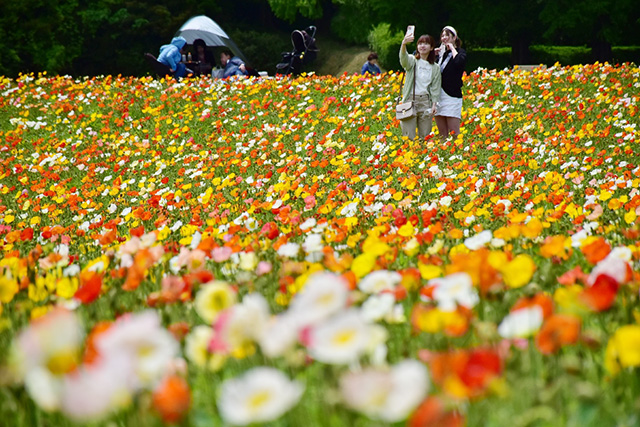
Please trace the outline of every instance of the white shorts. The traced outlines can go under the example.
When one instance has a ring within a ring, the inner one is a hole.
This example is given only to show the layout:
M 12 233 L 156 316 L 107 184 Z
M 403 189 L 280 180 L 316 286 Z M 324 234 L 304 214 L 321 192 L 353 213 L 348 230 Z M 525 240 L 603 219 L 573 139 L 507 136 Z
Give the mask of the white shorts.
M 441 89 L 440 96 L 440 100 L 437 106 L 436 116 L 454 117 L 461 119 L 462 98 L 458 98 L 449 96 L 443 89 Z

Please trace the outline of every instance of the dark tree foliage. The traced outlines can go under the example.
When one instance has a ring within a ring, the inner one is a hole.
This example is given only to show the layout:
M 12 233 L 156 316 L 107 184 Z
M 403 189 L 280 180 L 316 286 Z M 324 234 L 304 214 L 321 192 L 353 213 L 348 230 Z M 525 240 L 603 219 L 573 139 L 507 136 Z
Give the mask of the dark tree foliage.
M 44 71 L 78 76 L 107 74 L 142 75 L 149 72 L 142 55 L 145 51 L 157 55 L 160 46 L 167 43 L 183 23 L 191 16 L 203 14 L 215 20 L 232 36 L 252 45 L 240 46 L 253 54 L 258 61 L 277 63 L 278 57 L 269 58 L 279 48 L 274 41 L 287 38 L 292 29 L 315 24 L 322 35 L 332 35 L 352 43 L 366 44 L 368 35 L 375 26 L 384 23 L 390 24 L 391 33 L 404 30 L 408 24 L 414 24 L 418 33 L 429 33 L 437 37 L 443 25 L 452 25 L 457 28 L 466 47 L 512 46 L 512 63 L 526 63 L 529 58 L 529 45 L 538 43 L 586 46 L 591 46 L 594 60 L 610 60 L 612 44 L 631 45 L 640 43 L 640 3 L 636 0 L 527 0 L 516 2 L 509 0 L 459 0 L 455 2 L 432 3 L 418 0 L 174 0 L 0 0 L 0 75 L 15 76 L 19 73 Z M 256 62 L 255 67 L 267 69 L 270 64 Z M 290 48 L 286 39 L 284 49 Z
M 547 42 L 562 44 L 579 45 L 589 45 L 592 49 L 592 56 L 594 61 L 611 61 L 611 48 L 612 44 L 628 45 L 640 43 L 640 3 L 636 0 L 602 0 L 596 1 L 542 0 L 543 8 L 540 14 L 540 19 L 544 30 L 543 34 Z
M 0 0 L 0 75 L 15 76 L 19 73 L 46 71 L 50 73 L 77 75 L 142 75 L 149 71 L 143 59 L 143 53 L 148 52 L 157 55 L 161 45 L 168 43 L 183 23 L 192 16 L 203 14 L 213 18 L 229 33 L 243 29 L 271 31 L 276 31 L 279 20 L 275 19 L 266 0 L 246 0 L 242 2 L 228 2 L 221 0 L 165 0 L 160 2 L 147 0 L 19 0 Z M 275 57 L 271 60 L 276 63 L 279 58 Z

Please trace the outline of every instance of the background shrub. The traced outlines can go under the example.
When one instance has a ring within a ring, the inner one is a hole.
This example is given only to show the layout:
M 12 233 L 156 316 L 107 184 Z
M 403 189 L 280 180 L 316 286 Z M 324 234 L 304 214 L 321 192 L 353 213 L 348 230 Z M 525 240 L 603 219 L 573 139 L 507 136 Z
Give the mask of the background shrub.
M 631 62 L 636 64 L 636 65 L 640 64 L 640 46 L 613 46 L 612 49 L 613 63 L 618 63 Z
M 235 30 L 231 30 L 228 34 L 244 54 L 249 62 L 249 65 L 259 71 L 267 71 L 269 75 L 274 75 L 276 71 L 276 64 L 281 61 L 283 52 L 288 52 L 293 50 L 290 35 L 279 33 L 270 33 L 253 31 Z
M 503 69 L 511 66 L 511 47 L 483 48 L 475 47 L 466 49 L 467 51 L 467 57 L 466 72 L 472 72 L 480 67 L 488 69 Z
M 592 62 L 591 57 L 591 48 L 584 46 L 551 46 L 535 45 L 530 47 L 531 56 L 533 65 L 544 64 L 548 66 L 551 66 L 557 62 L 563 65 L 567 65 L 586 64 Z
M 394 34 L 391 33 L 390 24 L 386 23 L 382 23 L 372 28 L 369 34 L 368 41 L 371 49 L 378 54 L 380 65 L 384 68 L 391 70 L 400 70 L 399 57 L 398 53 L 400 45 L 404 36 L 403 32 L 399 31 Z M 410 46 L 408 50 L 412 50 Z

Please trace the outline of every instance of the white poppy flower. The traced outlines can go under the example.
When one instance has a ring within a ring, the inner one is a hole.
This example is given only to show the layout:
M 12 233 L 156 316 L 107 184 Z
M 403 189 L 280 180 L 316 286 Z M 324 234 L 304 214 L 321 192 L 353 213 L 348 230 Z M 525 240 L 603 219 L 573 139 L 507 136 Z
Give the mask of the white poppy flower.
M 303 386 L 298 381 L 292 381 L 277 369 L 265 367 L 257 367 L 248 371 L 240 377 L 224 381 L 221 387 L 217 404 L 223 419 L 233 425 L 246 425 L 256 423 L 262 423 L 275 420 L 285 413 L 297 404 L 304 390 Z
M 433 298 L 438 304 L 438 308 L 443 311 L 455 311 L 458 304 L 467 308 L 473 308 L 479 301 L 479 297 L 477 291 L 473 286 L 471 277 L 467 273 L 461 272 L 452 274 L 442 278 L 431 279 L 428 283 L 429 286 L 435 286 L 433 294 Z
M 378 368 L 374 369 L 369 368 L 359 372 L 352 372 L 343 376 L 340 381 L 340 390 L 345 403 L 350 407 L 372 418 L 394 423 L 406 419 L 409 415 L 422 401 L 426 397 L 429 387 L 428 371 L 424 364 L 414 360 L 404 360 L 389 369 Z
M 292 350 L 297 342 L 299 333 L 299 325 L 294 317 L 287 314 L 282 314 L 277 316 L 273 316 L 267 323 L 258 339 L 259 344 L 262 351 L 267 357 L 274 357 L 285 356 L 288 352 Z
M 510 313 L 504 317 L 498 328 L 498 334 L 504 338 L 524 338 L 530 336 L 539 330 L 543 322 L 543 312 L 541 307 L 537 305 L 530 307 L 522 308 Z
M 126 406 L 131 402 L 132 394 L 130 379 L 133 369 L 132 360 L 125 354 L 119 354 L 109 358 L 100 359 L 96 364 L 81 367 L 78 371 L 65 377 L 63 385 L 63 395 L 61 403 L 61 411 L 70 418 L 79 422 L 96 421 Z
M 362 314 L 365 319 L 371 321 L 377 321 L 393 313 L 395 298 L 393 294 L 387 293 L 377 295 L 372 295 L 362 304 Z
M 366 321 L 358 310 L 350 309 L 311 329 L 309 335 L 308 353 L 316 360 L 330 364 L 348 364 L 356 361 L 369 350 L 373 332 L 372 325 Z
M 217 321 L 214 327 L 215 333 L 210 348 L 214 347 L 217 352 L 224 353 L 230 353 L 236 351 L 241 351 L 247 344 L 259 341 L 268 322 L 270 316 L 268 304 L 263 296 L 258 293 L 254 293 L 245 296 L 242 302 L 231 307 Z
M 300 248 L 300 244 L 293 243 L 289 242 L 291 243 L 286 243 L 279 247 L 277 251 L 278 255 L 283 256 L 281 257 L 293 258 L 297 256 L 299 252 Z
M 348 294 L 348 285 L 342 277 L 336 274 L 327 272 L 319 272 L 311 275 L 305 284 L 302 290 L 295 295 L 290 305 L 289 312 L 290 316 L 296 320 L 300 328 L 318 323 L 339 311 L 343 309 L 346 305 Z
M 314 252 L 321 252 L 323 249 L 322 234 L 311 234 L 306 237 L 305 241 L 302 245 L 304 251 L 308 254 Z
M 179 344 L 171 334 L 161 326 L 159 315 L 154 311 L 148 310 L 143 312 L 120 317 L 111 327 L 96 338 L 95 345 L 100 355 L 105 358 L 118 357 L 123 354 L 127 355 L 133 363 L 134 380 L 138 386 L 145 388 L 153 386 L 156 382 L 162 378 L 171 362 L 179 354 Z
M 592 286 L 599 275 L 604 274 L 611 277 L 620 284 L 624 283 L 627 277 L 629 265 L 628 260 L 631 260 L 631 251 L 626 248 L 614 248 L 605 258 L 598 262 L 596 266 L 592 270 L 588 277 L 587 283 Z
M 56 309 L 31 324 L 18 335 L 11 349 L 10 360 L 10 366 L 19 379 L 23 380 L 28 393 L 39 406 L 45 410 L 51 411 L 59 408 L 62 389 L 62 377 L 78 365 L 84 338 L 84 332 L 79 319 L 73 312 L 62 309 Z
M 316 218 L 308 218 L 301 224 L 300 224 L 299 228 L 302 230 L 307 230 L 311 229 L 315 226 L 317 222 L 315 219 Z
M 449 207 L 453 200 L 452 197 L 447 195 L 447 196 L 442 197 L 440 200 L 440 205 Z
M 477 250 L 485 246 L 492 241 L 493 236 L 491 230 L 485 230 L 477 234 L 466 239 L 465 238 L 464 244 L 468 249 L 473 250 Z
M 358 288 L 363 292 L 371 294 L 376 294 L 385 291 L 391 291 L 401 282 L 402 276 L 398 273 L 394 271 L 382 270 L 378 270 L 370 273 L 361 280 L 358 284 Z

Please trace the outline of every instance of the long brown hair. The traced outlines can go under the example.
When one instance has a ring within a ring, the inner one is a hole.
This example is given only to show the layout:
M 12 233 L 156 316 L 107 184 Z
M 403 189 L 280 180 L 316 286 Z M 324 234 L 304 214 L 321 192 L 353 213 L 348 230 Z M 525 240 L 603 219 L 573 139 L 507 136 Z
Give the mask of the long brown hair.
M 420 44 L 421 43 L 426 43 L 430 45 L 431 46 L 431 50 L 428 55 L 427 60 L 429 63 L 433 64 L 435 61 L 435 50 L 434 52 L 435 44 L 435 40 L 431 35 L 425 34 L 426 35 L 421 35 L 418 39 L 416 45 Z M 417 50 L 415 55 L 416 59 L 420 59 L 420 54 Z

